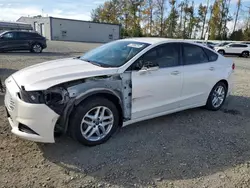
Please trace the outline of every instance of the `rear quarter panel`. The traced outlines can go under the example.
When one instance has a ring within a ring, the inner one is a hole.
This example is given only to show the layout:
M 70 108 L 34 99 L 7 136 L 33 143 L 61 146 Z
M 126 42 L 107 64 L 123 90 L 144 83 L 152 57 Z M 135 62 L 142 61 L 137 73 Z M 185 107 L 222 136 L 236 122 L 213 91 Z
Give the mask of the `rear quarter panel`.
M 212 83 L 211 90 L 215 84 L 221 80 L 226 80 L 228 83 L 228 94 L 230 94 L 233 86 L 233 76 L 234 70 L 232 68 L 233 63 L 234 63 L 232 59 L 223 57 L 224 56 L 219 55 L 217 61 L 211 62 L 211 65 L 215 68 L 214 73 L 214 77 L 210 79 L 212 79 Z

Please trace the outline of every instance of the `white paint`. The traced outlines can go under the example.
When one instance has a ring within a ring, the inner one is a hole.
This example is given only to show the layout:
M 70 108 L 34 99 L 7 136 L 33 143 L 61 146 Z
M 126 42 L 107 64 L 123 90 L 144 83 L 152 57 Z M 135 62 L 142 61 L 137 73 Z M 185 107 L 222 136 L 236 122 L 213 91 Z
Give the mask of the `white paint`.
M 182 66 L 178 66 L 178 67 L 158 69 L 156 70 L 148 71 L 143 74 L 140 73 L 140 71 L 132 71 L 132 100 L 133 98 L 132 107 L 132 119 L 150 115 L 154 113 L 159 113 L 163 110 L 165 111 L 174 109 L 178 107 L 178 102 L 181 96 L 182 80 L 182 74 L 175 75 L 171 74 L 176 71 L 181 73 L 183 68 Z
M 232 67 L 233 61 L 218 54 L 218 59 L 214 62 L 192 65 L 172 67 L 172 68 L 155 69 L 144 71 L 132 71 L 132 120 L 124 122 L 124 126 L 130 124 L 152 118 L 187 109 L 205 105 L 210 92 L 215 84 L 221 80 L 225 80 L 229 83 L 228 96 L 232 89 L 233 72 Z M 110 75 L 119 73 L 123 73 L 126 69 L 142 55 L 152 48 L 164 43 L 173 42 L 186 42 L 181 40 L 171 40 L 155 38 L 138 38 L 136 39 L 125 39 L 127 40 L 152 43 L 151 45 L 138 54 L 124 65 L 118 68 L 102 68 L 80 60 L 71 58 L 52 61 L 39 64 L 29 67 L 15 73 L 6 80 L 6 84 L 7 90 L 10 95 L 6 94 L 5 105 L 8 106 L 8 101 L 12 98 L 15 103 L 15 110 L 8 109 L 13 120 L 9 119 L 14 134 L 26 139 L 42 142 L 54 142 L 53 131 L 58 115 L 44 104 L 29 104 L 22 101 L 16 96 L 20 86 L 24 86 L 27 91 L 34 90 L 43 90 L 61 83 L 84 78 L 101 75 Z M 24 133 L 18 130 L 17 126 L 19 122 L 27 125 L 39 134 L 40 136 Z M 179 74 L 172 74 L 177 71 Z
M 5 96 L 5 106 L 8 106 L 8 102 L 7 97 L 11 97 L 15 105 L 13 110 L 8 109 L 11 118 L 8 118 L 10 124 L 12 129 L 12 133 L 22 138 L 34 141 L 40 142 L 53 143 L 54 141 L 54 127 L 57 120 L 59 116 L 45 104 L 35 104 L 25 103 L 24 101 L 20 100 L 18 96 L 17 97 L 17 92 L 20 92 L 19 88 L 16 84 L 12 77 L 9 77 L 5 82 L 7 90 L 7 94 Z M 37 133 L 40 135 L 29 134 L 22 132 L 18 129 L 19 122 L 29 127 Z
M 13 74 L 12 76 L 15 80 L 19 86 L 25 86 L 25 90 L 29 91 L 44 90 L 49 88 L 55 85 L 73 80 L 95 76 L 102 75 L 111 74 L 115 74 L 119 68 L 105 68 L 97 66 L 79 59 L 67 58 L 65 59 L 61 59 L 47 62 L 34 65 L 23 69 Z
M 237 44 L 237 43 L 231 43 L 233 44 L 229 44 L 225 46 L 220 47 L 216 46 L 215 47 L 214 49 L 218 52 L 219 50 L 223 50 L 225 53 L 226 54 L 238 54 L 238 55 L 242 54 L 242 52 L 246 51 L 250 52 L 250 45 L 246 45 L 249 46 L 247 47 L 234 47 L 230 45 L 234 45 Z M 247 44 L 242 44 L 238 43 L 238 44 L 243 45 L 245 45 Z

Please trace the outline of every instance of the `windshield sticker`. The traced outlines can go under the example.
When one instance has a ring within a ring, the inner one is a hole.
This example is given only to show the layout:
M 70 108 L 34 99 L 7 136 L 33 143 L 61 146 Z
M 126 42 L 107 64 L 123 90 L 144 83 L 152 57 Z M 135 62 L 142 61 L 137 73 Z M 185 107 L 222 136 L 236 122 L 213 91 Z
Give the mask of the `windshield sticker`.
M 137 48 L 141 48 L 145 45 L 143 44 L 137 44 L 131 43 L 127 45 L 128 47 Z

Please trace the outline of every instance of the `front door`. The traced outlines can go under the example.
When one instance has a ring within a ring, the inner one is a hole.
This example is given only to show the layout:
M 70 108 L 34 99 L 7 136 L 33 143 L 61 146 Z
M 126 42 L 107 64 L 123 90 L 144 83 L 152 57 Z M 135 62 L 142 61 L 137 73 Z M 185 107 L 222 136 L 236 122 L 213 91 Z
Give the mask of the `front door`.
M 0 49 L 5 50 L 11 50 L 16 48 L 16 33 L 14 32 L 10 32 L 6 33 L 1 37 L 0 42 Z
M 152 49 L 147 52 L 141 57 L 131 66 L 132 72 L 132 119 L 142 118 L 144 117 L 162 113 L 173 110 L 179 107 L 179 101 L 181 93 L 182 83 L 182 66 L 180 66 L 180 48 L 178 43 L 167 43 L 156 47 Z

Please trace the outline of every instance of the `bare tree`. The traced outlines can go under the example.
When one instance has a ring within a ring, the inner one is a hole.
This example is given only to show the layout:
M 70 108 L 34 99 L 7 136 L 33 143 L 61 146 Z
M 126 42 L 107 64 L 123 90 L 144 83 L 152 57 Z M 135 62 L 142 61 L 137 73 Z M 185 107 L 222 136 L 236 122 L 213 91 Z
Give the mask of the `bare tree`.
M 207 4 L 205 8 L 204 6 L 204 12 L 205 10 L 204 16 L 202 22 L 202 27 L 201 38 L 202 40 L 204 36 L 204 32 L 206 21 L 207 16 L 209 5 L 209 0 L 207 0 Z
M 239 12 L 241 5 L 241 0 L 238 0 L 237 3 L 237 10 L 234 24 L 233 31 L 232 33 L 234 33 L 236 26 L 236 25 L 238 18 Z
M 166 7 L 165 8 L 166 0 L 156 0 L 156 12 L 155 12 L 158 19 L 159 19 L 160 27 L 159 35 L 162 36 L 163 36 L 164 26 L 164 15 Z

